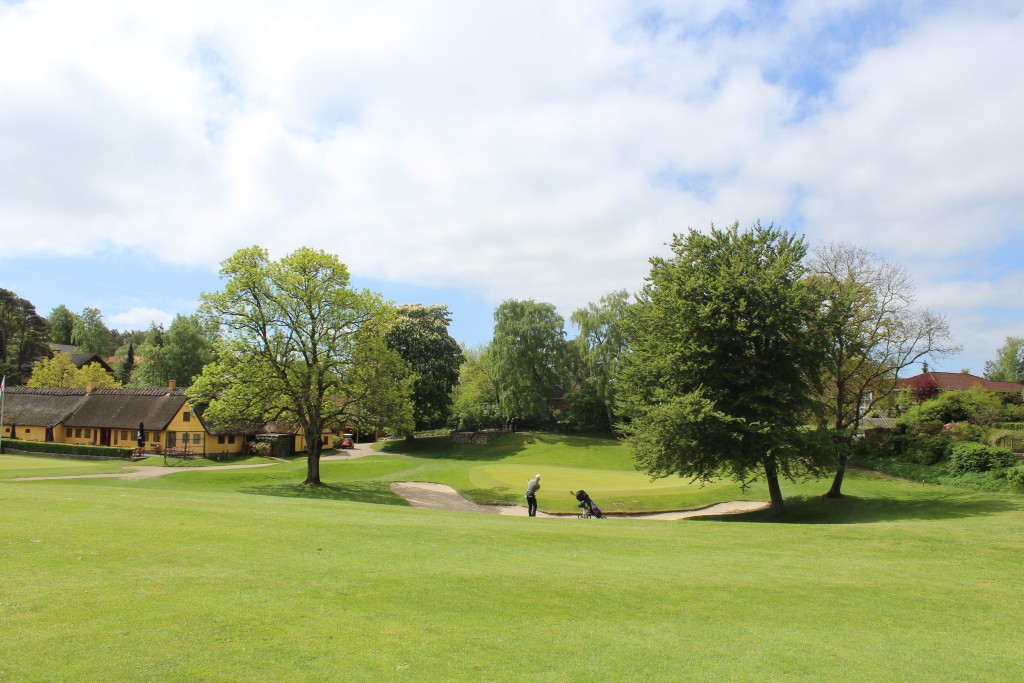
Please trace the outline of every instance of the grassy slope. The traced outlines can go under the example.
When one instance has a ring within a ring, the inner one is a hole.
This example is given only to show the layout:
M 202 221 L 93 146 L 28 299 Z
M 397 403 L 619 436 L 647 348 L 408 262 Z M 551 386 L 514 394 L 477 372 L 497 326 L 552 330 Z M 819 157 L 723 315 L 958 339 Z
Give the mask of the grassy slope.
M 1015 641 L 1022 588 L 1024 500 L 1019 496 L 972 493 L 864 475 L 851 475 L 843 501 L 791 500 L 792 524 L 761 524 L 749 520 L 664 522 L 618 519 L 601 522 L 514 518 L 418 510 L 406 507 L 386 489 L 389 479 L 412 472 L 470 476 L 464 459 L 445 460 L 434 457 L 392 457 L 323 463 L 327 489 L 311 493 L 298 486 L 303 463 L 228 472 L 188 472 L 148 481 L 88 480 L 0 484 L 4 521 L 0 539 L 0 680 L 540 680 L 1014 680 L 1024 660 Z M 583 474 L 595 453 L 583 447 L 567 465 Z M 517 450 L 504 458 L 526 457 L 525 469 L 536 469 L 540 462 Z M 621 468 L 593 469 L 594 478 Z

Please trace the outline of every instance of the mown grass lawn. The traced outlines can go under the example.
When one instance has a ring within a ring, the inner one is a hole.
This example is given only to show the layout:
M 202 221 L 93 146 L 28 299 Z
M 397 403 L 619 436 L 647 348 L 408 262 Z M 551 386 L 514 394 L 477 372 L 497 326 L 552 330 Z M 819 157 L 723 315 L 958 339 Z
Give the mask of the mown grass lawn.
M 529 447 L 483 461 L 423 453 L 323 462 L 324 488 L 302 488 L 303 462 L 218 472 L 188 471 L 142 482 L 104 479 L 0 483 L 0 680 L 321 681 L 423 681 L 1018 680 L 1024 663 L 1018 635 L 1022 591 L 1024 500 L 1022 496 L 973 493 L 860 474 L 851 475 L 843 501 L 819 500 L 823 481 L 789 488 L 790 523 L 763 523 L 760 515 L 701 521 L 534 519 L 424 510 L 407 507 L 386 488 L 393 479 L 470 479 L 478 467 L 500 484 L 510 465 L 548 473 L 562 468 L 602 483 L 628 473 L 601 444 L 577 446 L 573 457 L 562 461 L 559 444 L 533 443 L 548 449 L 533 459 Z M 642 503 L 684 493 L 636 488 Z

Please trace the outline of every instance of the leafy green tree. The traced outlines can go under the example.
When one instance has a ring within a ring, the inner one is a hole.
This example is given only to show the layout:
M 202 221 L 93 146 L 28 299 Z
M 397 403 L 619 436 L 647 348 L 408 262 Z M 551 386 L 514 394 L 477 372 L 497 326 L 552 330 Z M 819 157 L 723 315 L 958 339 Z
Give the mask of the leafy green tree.
M 451 393 L 459 377 L 459 368 L 463 360 L 462 351 L 458 344 L 449 334 L 450 314 L 446 306 L 407 305 L 398 308 L 396 321 L 385 337 L 389 347 L 395 350 L 410 367 L 413 374 L 413 389 L 412 396 L 416 426 L 420 428 L 434 427 L 445 424 L 449 416 L 451 407 Z
M 51 310 L 48 319 L 51 332 L 50 340 L 55 343 L 64 345 L 68 345 L 72 344 L 72 335 L 76 318 L 77 316 L 64 305 L 62 304 Z
M 564 321 L 552 304 L 532 301 L 505 300 L 494 312 L 495 326 L 489 354 L 489 363 L 498 393 L 498 402 L 504 417 L 528 420 L 544 420 L 554 427 L 555 419 L 550 402 L 560 393 L 565 349 Z
M 135 368 L 134 342 L 130 339 L 128 343 L 128 347 L 124 359 L 120 365 L 117 372 L 119 380 L 124 386 L 130 383 L 132 374 Z
M 120 388 L 121 384 L 102 366 L 97 363 L 91 363 L 81 368 L 77 368 L 72 361 L 70 354 L 58 353 L 49 358 L 43 359 L 35 363 L 32 374 L 27 384 L 28 387 L 62 389 L 71 388 L 84 389 L 90 381 L 96 382 L 97 388 Z
M 611 430 L 616 421 L 614 413 L 615 397 L 615 385 L 614 378 L 618 372 L 620 361 L 627 351 L 622 326 L 624 315 L 630 304 L 630 294 L 625 290 L 618 290 L 603 296 L 598 303 L 591 303 L 573 313 L 570 320 L 581 330 L 574 343 L 582 363 L 582 375 L 577 383 L 578 388 L 574 393 L 574 403 L 593 405 L 600 417 L 601 427 Z
M 394 309 L 373 292 L 351 290 L 348 269 L 335 255 L 303 247 L 276 261 L 270 260 L 266 250 L 256 246 L 240 250 L 222 263 L 221 276 L 226 282 L 223 292 L 203 294 L 200 312 L 211 324 L 221 324 L 222 336 L 217 343 L 217 361 L 207 365 L 189 392 L 191 401 L 210 405 L 203 416 L 216 424 L 231 424 L 241 419 L 251 423 L 285 420 L 301 429 L 308 445 L 306 485 L 320 485 L 321 435 L 325 429 L 339 429 L 347 419 L 358 420 L 365 414 L 375 427 L 386 421 L 404 430 L 412 419 L 411 400 L 401 401 L 401 392 L 408 392 L 408 367 L 384 342 L 384 333 L 394 322 Z
M 72 342 L 78 349 L 79 353 L 95 353 L 105 358 L 110 355 L 112 348 L 110 331 L 103 321 L 102 314 L 97 308 L 85 307 L 82 312 L 75 317 L 72 333 Z
M 626 314 L 625 335 L 630 351 L 619 375 L 619 404 L 627 420 L 621 425 L 634 452 L 638 468 L 655 477 L 678 475 L 704 481 L 727 477 L 745 483 L 763 474 L 767 482 L 774 514 L 785 512 L 778 476 L 794 477 L 817 470 L 817 453 L 805 425 L 814 404 L 813 374 L 820 365 L 820 345 L 813 332 L 819 301 L 803 278 L 804 241 L 771 226 L 764 228 L 759 223 L 741 233 L 737 223 L 727 229 L 673 235 L 671 258 L 652 257 L 648 282 Z
M 473 430 L 496 426 L 501 423 L 497 389 L 490 366 L 488 345 L 482 345 L 471 348 L 463 348 L 464 361 L 460 367 L 459 380 L 453 391 L 453 417 L 456 428 L 462 430 Z
M 984 377 L 991 380 L 998 381 L 1024 382 L 1024 337 L 1007 336 L 1003 345 L 996 350 L 996 358 L 991 361 L 986 361 L 984 371 Z
M 211 333 L 198 315 L 186 316 L 178 314 L 166 332 L 154 324 L 146 339 L 153 340 L 140 347 L 139 354 L 143 361 L 138 364 L 137 371 L 131 380 L 138 386 L 162 386 L 173 380 L 178 386 L 189 387 L 194 378 L 200 374 L 204 366 L 213 360 L 215 334 Z
M 914 287 L 906 271 L 866 250 L 849 244 L 834 243 L 815 249 L 809 263 L 809 279 L 823 301 L 819 323 L 823 336 L 825 353 L 822 368 L 820 400 L 837 439 L 837 462 L 835 475 L 827 497 L 840 497 L 853 436 L 863 418 L 896 391 L 899 372 L 926 357 L 942 357 L 958 351 L 949 343 L 950 333 L 946 318 L 931 311 L 914 309 Z
M 9 290 L 0 288 L 0 375 L 5 376 L 9 385 L 21 384 L 28 375 L 35 359 L 49 355 L 50 349 L 47 342 L 50 333 L 47 320 L 38 314 L 33 304 Z

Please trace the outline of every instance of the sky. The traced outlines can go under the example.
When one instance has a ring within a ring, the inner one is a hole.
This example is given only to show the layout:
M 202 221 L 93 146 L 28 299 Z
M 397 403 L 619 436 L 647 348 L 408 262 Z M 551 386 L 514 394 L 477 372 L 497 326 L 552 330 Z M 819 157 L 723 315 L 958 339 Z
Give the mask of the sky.
M 946 316 L 961 353 L 931 362 L 932 369 L 979 373 L 1007 336 L 1024 336 L 1024 77 L 1024 6 L 1017 0 L 810 0 L 663 2 L 655 0 L 525 0 L 238 1 L 0 0 L 0 285 L 31 301 L 44 316 L 58 305 L 99 308 L 109 328 L 138 329 L 195 311 L 201 293 L 221 290 L 218 264 L 239 248 L 260 244 L 276 259 L 304 245 L 334 253 L 349 267 L 354 285 L 380 292 L 397 303 L 447 304 L 452 313 L 451 334 L 470 346 L 490 340 L 494 308 L 507 298 L 551 302 L 564 317 L 615 289 L 640 290 L 653 256 L 664 256 L 674 233 L 762 221 L 804 236 L 810 246 L 850 242 L 906 269 L 915 284 L 918 305 Z

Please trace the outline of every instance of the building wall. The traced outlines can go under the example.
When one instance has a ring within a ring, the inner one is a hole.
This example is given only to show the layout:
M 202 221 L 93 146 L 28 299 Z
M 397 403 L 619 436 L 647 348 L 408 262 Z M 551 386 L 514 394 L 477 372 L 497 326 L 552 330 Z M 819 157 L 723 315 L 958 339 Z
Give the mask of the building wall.
M 47 427 L 38 425 L 21 425 L 19 424 L 15 426 L 15 438 L 30 441 L 35 441 L 46 442 L 46 437 Z M 64 442 L 63 436 L 64 434 L 63 428 L 58 426 L 53 431 L 53 442 Z M 4 438 L 11 438 L 11 425 L 4 424 L 1 432 Z

